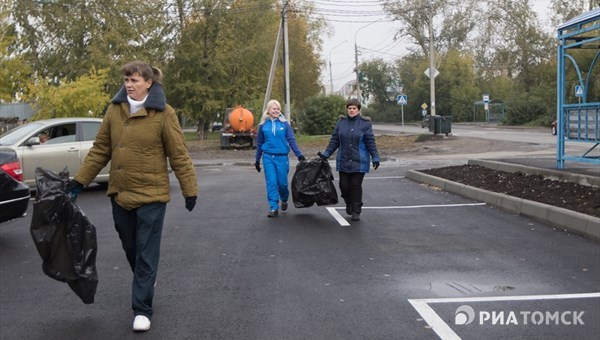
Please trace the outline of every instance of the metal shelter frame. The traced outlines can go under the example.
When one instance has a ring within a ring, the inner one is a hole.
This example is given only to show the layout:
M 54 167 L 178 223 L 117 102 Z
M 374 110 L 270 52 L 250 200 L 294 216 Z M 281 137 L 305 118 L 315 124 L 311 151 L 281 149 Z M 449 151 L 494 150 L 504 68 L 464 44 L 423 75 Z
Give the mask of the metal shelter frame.
M 558 169 L 564 169 L 566 160 L 573 161 L 600 164 L 600 157 L 592 154 L 600 142 L 600 102 L 588 102 L 588 96 L 592 80 L 592 76 L 594 69 L 600 62 L 600 7 L 570 20 L 558 27 L 558 35 L 557 88 L 557 147 L 556 160 Z M 580 67 L 575 57 L 567 52 L 577 49 L 588 49 L 597 50 L 584 78 Z M 570 91 L 574 91 L 570 97 L 573 102 L 573 93 L 578 102 L 572 103 L 567 103 L 567 85 L 565 65 L 570 61 L 577 74 L 577 80 L 575 86 L 571 86 Z M 565 154 L 565 145 L 567 141 L 591 144 L 590 148 L 581 156 L 570 156 Z
M 472 116 L 473 122 L 482 121 L 486 123 L 491 123 L 489 122 L 497 123 L 501 122 L 505 117 L 505 106 L 504 101 L 500 100 L 493 100 L 489 101 L 488 106 L 488 110 L 483 109 L 485 103 L 483 100 L 474 102 Z M 479 114 L 480 110 L 483 110 L 483 115 Z M 481 116 L 483 116 L 482 120 L 477 119 Z

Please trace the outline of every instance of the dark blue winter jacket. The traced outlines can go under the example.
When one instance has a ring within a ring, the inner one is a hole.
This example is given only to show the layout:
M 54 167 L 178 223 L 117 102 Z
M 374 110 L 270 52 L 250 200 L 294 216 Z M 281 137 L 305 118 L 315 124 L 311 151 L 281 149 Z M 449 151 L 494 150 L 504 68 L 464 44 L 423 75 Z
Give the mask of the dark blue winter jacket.
M 259 162 L 263 152 L 272 155 L 288 155 L 291 146 L 293 152 L 299 159 L 302 155 L 297 145 L 293 131 L 290 125 L 287 121 L 278 119 L 275 120 L 267 119 L 263 124 L 259 125 L 257 136 L 256 161 Z
M 351 173 L 361 172 L 362 173 L 368 173 L 370 168 L 371 158 L 374 163 L 380 161 L 370 120 L 363 117 L 360 114 L 353 117 L 345 116 L 338 121 L 332 135 L 328 146 L 324 152 L 324 156 L 329 157 L 338 149 L 336 161 L 336 167 L 337 171 Z

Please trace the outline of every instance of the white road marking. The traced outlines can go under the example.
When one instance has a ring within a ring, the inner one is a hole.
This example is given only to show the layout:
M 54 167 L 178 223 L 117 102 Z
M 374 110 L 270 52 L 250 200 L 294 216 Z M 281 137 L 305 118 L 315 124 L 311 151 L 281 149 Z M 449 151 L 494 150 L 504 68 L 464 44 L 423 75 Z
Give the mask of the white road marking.
M 387 209 L 415 209 L 419 208 L 442 207 L 440 208 L 449 207 L 453 207 L 476 206 L 482 206 L 487 204 L 483 202 L 478 203 L 473 203 L 453 204 L 449 204 L 429 205 L 425 205 L 403 206 L 392 206 L 370 207 L 362 207 L 362 209 L 372 209 L 376 210 Z M 345 207 L 334 207 L 329 209 L 345 209 Z
M 414 300 L 410 299 L 408 300 L 415 309 L 422 317 L 426 322 L 434 331 L 441 339 L 445 339 L 459 340 L 461 339 L 439 316 L 427 303 L 422 300 Z
M 480 203 L 475 203 L 453 204 L 449 204 L 429 205 L 425 205 L 403 206 L 394 206 L 372 207 L 362 207 L 362 209 L 416 209 L 420 208 L 441 207 L 441 208 L 448 207 L 454 207 L 475 206 L 482 206 L 487 204 L 482 202 Z
M 406 177 L 404 176 L 387 176 L 383 177 L 367 177 L 363 178 L 366 180 L 379 179 L 403 179 Z
M 402 206 L 394 206 L 372 207 L 362 207 L 363 211 L 365 209 L 381 210 L 386 209 L 416 209 L 420 208 L 441 207 L 454 207 L 477 206 L 482 206 L 487 204 L 485 203 L 466 203 L 464 204 L 451 204 L 429 205 Z M 345 209 L 345 207 L 327 207 L 328 212 L 336 219 L 341 226 L 351 226 L 336 210 Z
M 350 226 L 350 223 L 343 218 L 336 210 L 336 208 L 328 207 L 327 208 L 327 209 L 329 212 L 336 220 L 341 226 Z
M 447 298 L 415 299 L 407 299 L 411 304 L 441 339 L 461 339 L 450 327 L 429 305 L 431 303 L 455 303 L 476 302 L 499 301 L 514 301 L 537 300 L 551 300 L 568 299 L 591 298 L 600 298 L 600 292 L 595 293 L 568 294 L 546 295 L 507 296 L 479 297 Z

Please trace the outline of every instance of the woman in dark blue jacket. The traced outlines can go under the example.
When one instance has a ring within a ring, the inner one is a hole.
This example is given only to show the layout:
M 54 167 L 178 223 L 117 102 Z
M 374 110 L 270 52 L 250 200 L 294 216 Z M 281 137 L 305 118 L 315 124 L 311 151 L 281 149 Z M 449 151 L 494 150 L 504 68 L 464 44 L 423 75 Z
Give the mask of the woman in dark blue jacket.
M 370 120 L 360 115 L 361 103 L 355 99 L 350 99 L 346 104 L 348 115 L 340 119 L 337 123 L 326 150 L 317 154 L 322 158 L 327 159 L 338 149 L 336 161 L 336 168 L 339 173 L 339 185 L 342 197 L 346 204 L 346 210 L 347 214 L 352 216 L 351 221 L 359 221 L 362 204 L 362 183 L 365 173 L 369 172 L 371 161 L 375 170 L 379 167 L 380 161 Z
M 268 217 L 278 217 L 279 203 L 281 199 L 281 210 L 286 211 L 288 207 L 289 190 L 288 185 L 289 161 L 288 155 L 291 148 L 300 161 L 305 160 L 296 143 L 294 134 L 290 125 L 281 114 L 281 107 L 279 102 L 274 99 L 268 102 L 259 125 L 257 136 L 257 143 L 255 165 L 257 171 L 261 172 L 260 161 L 262 156 L 266 182 L 267 196 L 269 207 Z

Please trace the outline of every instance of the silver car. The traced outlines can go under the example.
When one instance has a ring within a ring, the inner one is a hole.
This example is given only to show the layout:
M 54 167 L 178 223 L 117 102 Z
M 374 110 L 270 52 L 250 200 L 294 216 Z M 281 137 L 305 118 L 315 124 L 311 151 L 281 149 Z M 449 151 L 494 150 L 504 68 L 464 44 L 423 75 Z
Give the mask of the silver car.
M 92 118 L 75 117 L 73 118 L 58 118 L 31 122 L 9 131 L 0 137 L 0 146 L 14 149 L 20 161 L 23 172 L 23 182 L 29 185 L 33 190 L 36 186 L 35 177 L 35 171 L 38 166 L 58 173 L 67 167 L 72 178 L 76 174 L 93 144 L 102 119 Z M 95 178 L 94 182 L 104 185 L 108 183 L 110 163 Z

